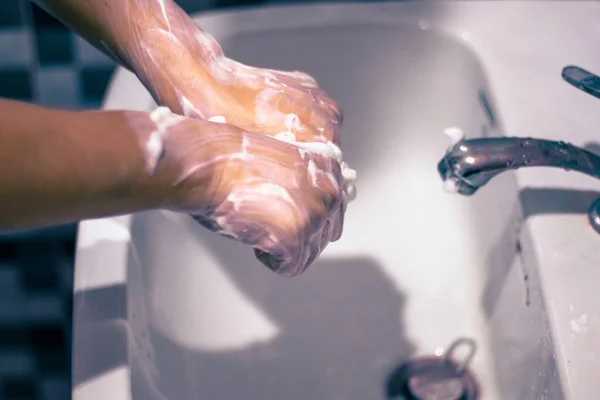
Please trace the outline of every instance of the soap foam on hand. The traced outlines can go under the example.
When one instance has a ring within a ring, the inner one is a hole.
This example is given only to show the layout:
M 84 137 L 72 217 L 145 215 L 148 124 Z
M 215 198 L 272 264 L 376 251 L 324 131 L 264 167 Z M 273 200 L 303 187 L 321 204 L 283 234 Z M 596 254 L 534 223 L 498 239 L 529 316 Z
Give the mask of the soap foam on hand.
M 297 116 L 291 114 L 286 117 L 286 124 L 288 128 L 288 132 L 281 132 L 274 136 L 275 138 L 294 145 L 307 152 L 329 157 L 335 158 L 340 165 L 343 181 L 344 203 L 346 204 L 354 200 L 357 194 L 355 183 L 357 175 L 355 170 L 351 169 L 346 162 L 343 161 L 343 154 L 340 148 L 330 141 L 324 142 L 297 142 L 295 136 L 292 132 L 294 122 L 298 120 Z

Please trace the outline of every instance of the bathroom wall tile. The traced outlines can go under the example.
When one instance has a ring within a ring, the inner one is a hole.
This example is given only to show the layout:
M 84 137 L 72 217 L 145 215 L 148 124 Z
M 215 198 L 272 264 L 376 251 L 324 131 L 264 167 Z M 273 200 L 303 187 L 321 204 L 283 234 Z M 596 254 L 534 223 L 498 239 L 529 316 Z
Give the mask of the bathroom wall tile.
M 42 28 L 35 28 L 35 40 L 37 51 L 39 64 L 43 66 L 49 65 L 64 64 L 70 65 L 74 60 L 74 37 L 70 32 L 64 29 L 56 28 Z
M 196 12 L 207 10 L 215 7 L 215 4 L 220 0 L 174 0 L 178 5 L 188 13 L 198 13 Z
M 21 244 L 19 248 L 20 280 L 22 289 L 25 293 L 32 292 L 38 294 L 46 292 L 53 293 L 59 288 L 59 280 L 57 272 L 56 263 L 57 250 L 53 241 L 32 241 Z
M 22 310 L 21 304 L 13 301 L 7 301 L 0 304 L 0 319 L 1 323 L 7 326 L 18 326 L 23 323 L 24 317 Z
M 84 67 L 80 72 L 81 100 L 85 102 L 101 100 L 104 96 L 108 84 L 114 72 L 114 66 L 98 66 L 96 67 Z
M 18 253 L 14 243 L 10 242 L 6 242 L 0 241 L 0 270 L 4 265 L 9 267 L 13 265 L 13 263 L 16 258 Z
M 40 65 L 69 64 L 73 62 L 74 58 L 74 37 L 70 30 L 55 18 L 39 7 L 30 2 L 30 11 L 33 31 L 35 38 L 35 47 Z
M 27 295 L 23 302 L 23 313 L 27 314 L 27 318 L 30 322 L 39 323 L 51 323 L 62 322 L 65 316 L 63 301 L 56 293 L 45 294 L 45 295 L 35 293 L 36 294 Z
M 28 30 L 17 28 L 12 28 L 10 29 L 0 30 L 0 68 L 7 67 L 29 67 L 35 59 L 32 45 L 31 44 L 31 36 Z
M 66 400 L 71 398 L 71 391 L 70 380 L 67 378 L 51 378 L 43 378 L 39 386 L 41 397 L 40 395 L 40 400 Z
M 36 361 L 37 370 L 42 374 L 50 376 L 68 374 L 70 366 L 70 344 L 67 343 L 67 336 L 63 325 L 59 324 L 48 324 L 43 326 L 31 327 L 29 330 L 29 338 L 32 351 Z
M 79 36 L 75 37 L 75 58 L 80 66 L 113 66 L 116 64 L 113 60 Z
M 73 264 L 73 260 L 69 257 L 65 257 L 63 253 L 63 255 L 58 263 L 58 271 L 60 291 L 66 293 L 70 293 L 73 288 L 74 272 Z M 65 250 L 66 254 L 71 254 L 76 250 L 74 245 L 71 249 Z
M 215 0 L 215 8 L 241 7 L 254 6 L 268 3 L 268 0 Z
M 22 100 L 32 100 L 32 89 L 30 79 L 30 74 L 28 69 L 19 67 L 12 68 L 8 68 L 0 69 L 0 97 Z
M 36 91 L 36 95 L 35 99 L 37 104 L 49 107 L 64 108 L 78 108 L 78 98 L 79 90 L 76 71 L 71 66 L 61 66 L 59 67 L 41 67 L 33 74 Z
M 0 30 L 9 27 L 17 27 L 23 24 L 23 21 L 20 7 L 21 7 L 22 0 L 0 0 Z
M 5 377 L 9 377 L 30 376 L 36 374 L 35 359 L 28 349 L 8 349 L 0 347 L 0 376 Z
M 28 349 L 29 341 L 25 331 L 23 330 L 22 326 L 5 324 L 0 324 L 0 351 L 8 349 L 12 351 L 19 350 L 24 350 Z
M 25 316 L 22 311 L 22 304 L 19 302 L 15 302 L 14 299 L 11 301 L 6 301 L 0 304 L 0 319 L 1 323 L 7 326 L 20 326 L 24 321 Z
M 51 15 L 44 10 L 33 3 L 30 2 L 32 21 L 35 27 L 50 28 L 62 28 L 66 30 L 63 24 Z
M 10 303 L 20 295 L 20 273 L 18 266 L 4 262 L 0 267 L 0 306 L 6 303 Z M 3 322 L 0 318 L 0 324 Z
M 4 379 L 1 385 L 2 389 L 2 393 L 5 399 L 16 400 L 30 400 L 38 398 L 38 388 L 35 379 L 32 377 L 23 377 L 21 378 L 12 378 Z
M 69 376 L 70 372 L 70 359 L 69 357 L 70 353 L 67 347 L 63 346 L 58 348 L 46 348 L 35 351 L 36 368 L 42 376 L 53 376 L 58 377 L 65 376 Z M 60 328 L 64 330 L 64 327 Z

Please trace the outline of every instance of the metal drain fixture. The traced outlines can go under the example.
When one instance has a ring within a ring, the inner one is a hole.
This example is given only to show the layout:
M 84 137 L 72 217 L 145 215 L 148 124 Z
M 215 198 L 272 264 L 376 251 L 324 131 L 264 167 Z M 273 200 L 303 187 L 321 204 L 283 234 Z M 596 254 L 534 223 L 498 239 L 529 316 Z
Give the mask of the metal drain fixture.
M 396 369 L 390 376 L 387 383 L 387 398 L 391 400 L 477 400 L 479 395 L 479 388 L 477 382 L 472 374 L 468 372 L 468 366 L 476 352 L 476 345 L 473 339 L 467 338 L 460 338 L 452 343 L 445 352 L 443 356 L 435 356 L 419 358 L 406 362 Z M 467 348 L 467 354 L 462 361 L 456 361 L 455 352 L 462 347 Z

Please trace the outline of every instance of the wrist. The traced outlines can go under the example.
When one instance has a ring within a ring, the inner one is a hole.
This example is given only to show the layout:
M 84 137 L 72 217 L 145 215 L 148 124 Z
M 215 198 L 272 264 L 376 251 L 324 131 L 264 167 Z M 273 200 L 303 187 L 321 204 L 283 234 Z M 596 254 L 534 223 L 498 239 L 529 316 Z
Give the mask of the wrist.
M 126 200 L 130 207 L 136 210 L 171 208 L 174 202 L 174 185 L 181 173 L 181 167 L 175 157 L 171 156 L 172 150 L 169 145 L 171 128 L 157 118 L 156 112 L 118 111 L 118 116 L 124 126 L 124 134 L 129 136 L 134 140 L 136 148 L 132 155 L 129 166 L 122 168 L 126 173 L 122 182 L 114 182 L 127 188 L 128 196 Z
M 77 114 L 77 121 L 71 122 L 72 126 L 88 127 L 88 132 L 103 139 L 82 138 L 81 141 L 92 141 L 96 144 L 91 150 L 90 158 L 83 167 L 89 169 L 95 168 L 94 183 L 102 200 L 119 214 L 170 207 L 174 182 L 179 173 L 178 166 L 166 159 L 159 159 L 161 148 L 157 148 L 156 135 L 159 129 L 150 112 L 134 111 L 84 111 Z M 163 143 L 159 140 L 159 147 Z
M 175 174 L 163 167 L 159 173 L 149 174 L 143 145 L 146 134 L 154 129 L 148 113 L 115 111 L 88 111 L 78 112 L 46 109 L 16 102 L 1 101 L 0 118 L 3 127 L 0 137 L 0 145 L 6 168 L 0 175 L 0 185 L 3 189 L 0 198 L 0 208 L 7 212 L 0 220 L 0 226 L 16 228 L 59 223 L 123 214 L 165 207 L 169 202 Z
M 145 155 L 146 177 L 139 180 L 135 185 L 156 203 L 158 208 L 201 214 L 213 204 L 222 186 L 223 168 L 229 155 L 241 150 L 241 133 L 236 129 L 225 125 L 180 116 L 171 112 L 165 107 L 160 107 L 146 116 L 152 123 L 152 128 L 138 133 L 141 147 Z
M 178 9 L 179 12 L 169 12 L 178 16 L 172 17 L 168 26 L 156 22 L 145 29 L 133 40 L 126 40 L 124 45 L 128 63 L 159 105 L 167 107 L 176 114 L 207 119 L 220 114 L 218 110 L 222 108 L 223 99 L 233 98 L 230 88 L 223 82 L 232 81 L 233 72 L 220 67 L 219 59 L 224 58 L 221 47 L 211 36 L 201 30 L 188 15 Z

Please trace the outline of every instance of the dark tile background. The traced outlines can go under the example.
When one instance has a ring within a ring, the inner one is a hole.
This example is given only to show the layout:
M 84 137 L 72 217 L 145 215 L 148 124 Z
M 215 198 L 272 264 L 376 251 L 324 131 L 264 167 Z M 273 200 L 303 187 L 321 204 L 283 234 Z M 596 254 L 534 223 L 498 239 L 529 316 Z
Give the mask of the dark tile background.
M 0 233 L 0 400 L 70 400 L 70 345 L 72 310 L 72 287 L 76 224 L 61 227 L 17 233 Z M 51 107 L 75 109 L 99 107 L 115 65 L 111 60 L 76 36 L 55 19 L 26 0 L 0 0 L 0 97 L 17 99 Z M 291 3 L 303 0 L 177 0 L 187 12 L 197 12 L 209 9 L 256 5 L 270 2 Z

